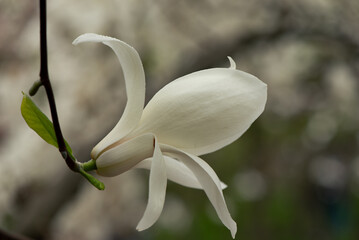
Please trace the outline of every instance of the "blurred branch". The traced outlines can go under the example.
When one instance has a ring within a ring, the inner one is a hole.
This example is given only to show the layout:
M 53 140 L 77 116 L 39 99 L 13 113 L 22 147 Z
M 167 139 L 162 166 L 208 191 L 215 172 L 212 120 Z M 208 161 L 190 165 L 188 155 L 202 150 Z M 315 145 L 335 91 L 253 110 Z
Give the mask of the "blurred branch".
M 0 228 L 0 239 L 3 240 L 31 240 L 31 239 L 21 235 L 17 234 L 11 233 Z
M 205 36 L 203 41 L 197 45 L 206 51 L 195 51 L 191 48 L 183 54 L 182 60 L 178 60 L 181 64 L 177 65 L 175 73 L 171 79 L 174 79 L 185 74 L 203 69 L 209 68 L 218 65 L 218 62 L 222 62 L 226 57 L 235 53 L 247 51 L 260 44 L 271 44 L 284 38 L 289 38 L 291 37 L 303 40 L 322 40 L 328 43 L 333 43 L 340 47 L 344 51 L 343 53 L 347 58 L 346 60 L 352 61 L 359 58 L 359 42 L 346 34 L 339 31 L 333 31 L 326 28 L 324 24 L 319 27 L 303 26 L 298 26 L 289 19 L 290 11 L 284 8 L 279 8 L 277 11 L 276 23 L 271 24 L 271 28 L 267 27 L 256 32 L 249 33 L 244 35 L 241 33 L 234 37 L 224 39 L 219 36 Z
M 36 4 L 33 3 L 33 1 L 24 1 L 16 5 L 20 5 L 22 10 L 20 14 L 15 13 L 11 12 L 11 17 L 7 17 L 6 12 L 6 3 L 4 3 L 5 7 L 0 5 L 1 10 L 0 11 L 0 27 L 1 31 L 0 40 L 0 64 L 4 62 L 15 61 L 21 61 L 21 57 L 16 47 L 12 47 L 13 43 L 16 43 L 20 36 L 22 32 L 24 32 L 26 28 L 35 14 L 37 14 L 36 8 Z M 15 15 L 17 19 L 14 25 L 12 16 Z M 7 3 L 8 5 L 12 4 Z
M 48 236 L 46 236 L 49 232 L 54 219 L 65 206 L 72 201 L 81 187 L 81 183 L 83 183 L 80 178 L 68 171 L 63 171 L 58 173 L 56 181 L 49 181 L 45 183 L 28 182 L 29 186 L 25 186 L 26 196 L 26 204 L 21 205 L 22 208 L 16 216 L 20 219 L 14 228 L 14 231 L 19 232 L 25 235 L 33 237 L 35 239 L 47 239 Z M 21 190 L 17 192 L 17 195 L 22 195 Z M 85 151 L 80 155 L 85 155 Z

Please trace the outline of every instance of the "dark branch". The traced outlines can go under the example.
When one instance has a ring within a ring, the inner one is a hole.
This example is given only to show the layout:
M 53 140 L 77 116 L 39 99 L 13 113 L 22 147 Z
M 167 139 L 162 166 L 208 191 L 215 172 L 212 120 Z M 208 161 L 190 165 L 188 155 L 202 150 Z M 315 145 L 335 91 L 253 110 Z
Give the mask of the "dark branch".
M 31 239 L 21 235 L 9 232 L 4 230 L 0 228 L 0 239 L 5 240 L 31 240 Z
M 56 106 L 54 96 L 51 85 L 48 72 L 47 47 L 47 34 L 46 25 L 47 21 L 46 14 L 46 0 L 40 0 L 40 54 L 41 58 L 40 73 L 40 80 L 45 89 L 50 107 L 51 115 L 56 136 L 59 149 L 69 168 L 74 171 L 78 172 L 77 166 L 74 160 L 70 156 L 67 150 L 60 126 L 57 114 Z

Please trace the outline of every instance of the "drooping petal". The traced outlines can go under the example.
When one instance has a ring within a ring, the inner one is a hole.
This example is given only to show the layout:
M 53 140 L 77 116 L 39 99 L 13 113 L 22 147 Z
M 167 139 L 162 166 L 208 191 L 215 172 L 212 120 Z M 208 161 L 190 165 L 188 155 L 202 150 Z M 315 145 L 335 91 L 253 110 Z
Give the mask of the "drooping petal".
M 186 187 L 198 189 L 203 189 L 198 180 L 190 169 L 185 165 L 181 162 L 177 160 L 167 156 L 164 156 L 165 165 L 166 165 L 167 178 L 172 181 Z M 147 170 L 151 169 L 152 158 L 148 158 L 138 163 L 135 167 L 136 168 L 149 169 Z M 221 183 L 221 188 L 224 189 L 228 186 L 222 182 Z
M 164 154 L 168 154 L 181 160 L 194 174 L 200 183 L 222 222 L 231 232 L 232 237 L 234 238 L 237 230 L 236 224 L 230 215 L 224 199 L 220 184 L 219 178 L 215 173 L 212 168 L 210 168 L 208 164 L 200 158 L 194 155 L 189 154 L 173 147 L 166 145 L 161 144 L 161 149 Z
M 140 231 L 144 230 L 150 227 L 156 222 L 160 215 L 162 211 L 164 205 L 165 197 L 167 182 L 166 167 L 162 153 L 160 149 L 159 144 L 155 138 L 155 143 L 154 152 L 152 160 L 149 181 L 149 197 L 147 206 L 143 216 L 136 228 L 139 232 Z
M 97 173 L 100 175 L 109 177 L 118 175 L 132 168 L 141 161 L 145 159 L 153 156 L 154 148 L 154 138 L 153 134 L 145 134 L 136 137 L 120 144 L 106 151 L 102 154 L 96 159 Z
M 215 151 L 229 144 L 241 136 L 261 113 L 264 109 L 267 97 L 267 85 L 255 77 L 245 72 L 233 69 L 216 68 L 201 71 L 190 74 L 180 78 L 170 83 L 160 90 L 151 100 L 145 108 L 139 125 L 130 135 L 135 135 L 150 132 L 154 133 L 160 142 L 170 145 L 195 155 L 201 155 Z M 230 67 L 234 67 L 233 62 Z
M 127 99 L 127 103 L 121 119 L 108 135 L 97 144 L 92 151 L 91 155 L 93 159 L 96 159 L 104 150 L 106 148 L 118 141 L 134 129 L 137 125 L 141 117 L 144 105 L 145 93 L 145 78 L 142 63 L 138 54 L 137 51 L 126 43 L 117 39 L 92 33 L 88 33 L 80 36 L 72 42 L 76 44 L 84 42 L 101 42 L 109 47 L 114 51 L 118 58 L 122 67 L 126 85 Z

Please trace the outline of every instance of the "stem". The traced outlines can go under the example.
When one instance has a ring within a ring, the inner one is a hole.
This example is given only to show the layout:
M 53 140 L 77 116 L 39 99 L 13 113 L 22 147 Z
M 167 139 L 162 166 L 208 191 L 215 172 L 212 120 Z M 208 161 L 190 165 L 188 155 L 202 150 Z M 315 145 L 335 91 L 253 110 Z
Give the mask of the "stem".
M 73 171 L 77 172 L 79 171 L 78 166 L 74 160 L 70 156 L 67 150 L 60 126 L 57 114 L 56 106 L 54 96 L 51 85 L 48 72 L 47 47 L 47 32 L 46 25 L 47 21 L 46 16 L 46 0 L 40 0 L 40 55 L 41 59 L 40 68 L 40 80 L 45 89 L 47 96 L 50 108 L 51 114 L 58 145 L 60 151 L 68 167 Z
M 40 86 L 43 85 L 45 89 L 47 96 L 50 108 L 52 120 L 56 137 L 59 150 L 68 167 L 73 171 L 79 173 L 83 176 L 93 185 L 100 190 L 104 190 L 105 187 L 103 183 L 91 175 L 86 172 L 87 171 L 96 170 L 96 165 L 95 161 L 90 161 L 87 163 L 83 164 L 77 161 L 75 157 L 67 150 L 60 126 L 56 108 L 55 100 L 50 80 L 48 71 L 47 48 L 47 32 L 46 25 L 47 21 L 46 14 L 46 0 L 39 0 L 40 6 L 40 74 L 40 80 L 34 83 L 33 87 L 30 90 L 30 94 L 34 95 L 37 91 Z
M 37 92 L 40 87 L 42 86 L 42 82 L 40 80 L 36 80 L 38 81 L 35 81 L 29 91 L 30 96 L 34 96 Z
M 96 168 L 97 170 L 96 161 L 92 159 L 87 162 L 81 163 L 82 167 L 85 171 L 89 171 L 96 170 Z

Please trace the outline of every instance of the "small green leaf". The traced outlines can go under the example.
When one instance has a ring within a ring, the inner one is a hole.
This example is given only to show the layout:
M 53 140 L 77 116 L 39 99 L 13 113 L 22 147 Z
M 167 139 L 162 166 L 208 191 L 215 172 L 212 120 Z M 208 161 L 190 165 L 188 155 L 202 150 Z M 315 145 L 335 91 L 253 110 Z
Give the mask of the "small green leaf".
M 34 130 L 40 137 L 48 143 L 58 148 L 58 145 L 54 128 L 52 123 L 47 117 L 35 104 L 30 97 L 23 93 L 23 98 L 21 106 L 21 113 L 24 119 L 30 128 Z M 84 168 L 88 171 L 95 170 L 96 168 L 96 164 L 94 160 L 89 160 L 91 161 L 79 165 L 78 172 L 90 182 L 95 187 L 100 190 L 105 190 L 105 185 L 100 181 L 85 171 Z M 72 151 L 69 145 L 65 139 L 65 143 L 67 151 L 61 152 L 63 158 L 67 158 L 68 154 L 73 161 L 77 164 L 79 164 L 74 156 L 73 157 Z
M 48 119 L 46 115 L 37 107 L 30 97 L 23 93 L 23 98 L 21 106 L 21 113 L 24 119 L 30 128 L 34 130 L 40 137 L 48 143 L 58 148 L 56 136 L 52 122 Z M 65 144 L 68 152 L 72 155 L 72 150 L 67 142 L 65 140 Z

